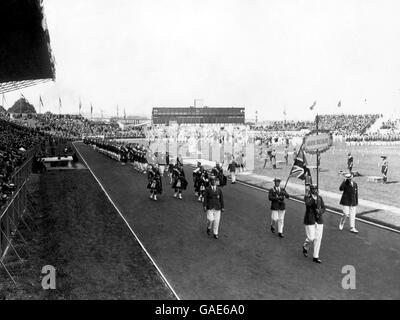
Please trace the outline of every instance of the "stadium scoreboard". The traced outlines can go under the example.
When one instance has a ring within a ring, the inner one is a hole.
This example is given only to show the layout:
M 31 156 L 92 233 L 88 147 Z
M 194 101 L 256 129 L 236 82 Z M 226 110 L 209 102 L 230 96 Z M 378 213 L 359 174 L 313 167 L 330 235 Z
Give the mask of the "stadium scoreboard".
M 161 124 L 165 125 L 180 124 L 245 124 L 245 108 L 239 107 L 204 107 L 200 108 L 192 107 L 155 107 L 152 111 L 152 120 L 154 125 Z

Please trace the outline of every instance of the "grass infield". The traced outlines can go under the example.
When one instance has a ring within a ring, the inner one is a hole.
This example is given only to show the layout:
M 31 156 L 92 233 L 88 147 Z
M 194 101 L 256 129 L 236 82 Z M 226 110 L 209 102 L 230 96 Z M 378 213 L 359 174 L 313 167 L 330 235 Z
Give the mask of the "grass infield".
M 88 170 L 67 170 L 65 171 L 50 171 L 41 176 L 32 175 L 30 187 L 34 191 L 29 198 L 33 202 L 34 220 L 38 227 L 31 232 L 21 226 L 20 230 L 28 243 L 24 245 L 17 235 L 14 241 L 17 250 L 24 260 L 22 266 L 11 249 L 6 258 L 6 264 L 18 284 L 16 288 L 3 269 L 0 269 L 0 297 L 9 299 L 175 299 L 125 224 L 94 179 Z M 56 267 L 56 290 L 43 290 L 41 284 L 41 268 L 47 264 Z

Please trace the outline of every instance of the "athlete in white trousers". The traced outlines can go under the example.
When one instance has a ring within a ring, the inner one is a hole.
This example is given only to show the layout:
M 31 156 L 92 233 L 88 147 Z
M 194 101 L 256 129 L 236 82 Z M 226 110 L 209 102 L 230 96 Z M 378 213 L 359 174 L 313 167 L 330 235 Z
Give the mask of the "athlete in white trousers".
M 358 185 L 352 180 L 353 176 L 350 172 L 345 175 L 345 179 L 338 189 L 343 192 L 341 198 L 340 203 L 343 207 L 343 212 L 344 214 L 341 219 L 339 225 L 339 230 L 343 230 L 347 217 L 350 221 L 350 232 L 357 234 L 358 230 L 355 227 L 356 211 L 358 204 Z
M 306 234 L 306 238 L 303 247 L 303 252 L 304 256 L 308 257 L 308 251 L 311 245 L 313 245 L 313 262 L 319 263 L 323 262 L 319 258 L 319 254 L 323 232 L 323 214 L 325 211 L 325 206 L 322 198 L 318 194 L 318 190 L 316 185 L 310 185 L 310 189 L 309 193 L 305 195 L 304 200 L 305 200 L 306 210 L 304 218 L 304 222 Z
M 283 231 L 284 224 L 285 208 L 285 204 L 284 199 L 289 197 L 289 195 L 284 188 L 281 188 L 280 185 L 281 179 L 275 177 L 274 182 L 275 186 L 269 190 L 269 194 L 268 197 L 271 202 L 271 224 L 270 226 L 272 234 L 273 232 L 274 234 L 276 223 L 278 227 L 278 235 L 280 238 L 284 238 Z

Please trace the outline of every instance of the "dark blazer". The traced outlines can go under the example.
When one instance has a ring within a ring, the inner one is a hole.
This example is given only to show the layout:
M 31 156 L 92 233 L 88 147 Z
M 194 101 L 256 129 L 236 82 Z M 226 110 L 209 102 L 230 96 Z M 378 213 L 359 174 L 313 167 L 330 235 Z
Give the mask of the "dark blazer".
M 271 210 L 285 210 L 285 205 L 284 198 L 289 198 L 289 195 L 284 188 L 280 188 L 280 192 L 277 191 L 275 187 L 274 187 L 269 190 L 269 199 L 271 202 Z
M 339 188 L 340 191 L 343 191 L 342 196 L 340 202 L 341 205 L 348 206 L 357 206 L 358 204 L 358 188 L 357 183 L 353 181 L 353 186 L 351 186 L 351 184 L 349 180 L 344 180 L 346 181 L 343 181 Z
M 237 163 L 234 161 L 228 165 L 228 171 L 231 172 L 235 172 L 237 167 L 238 167 Z
M 322 224 L 323 224 L 323 216 L 322 216 L 326 209 L 322 197 L 318 196 L 316 201 L 311 195 L 307 195 L 304 197 L 306 208 L 306 213 L 305 211 L 304 221 L 303 221 L 305 225 L 314 225 L 315 223 Z
M 223 194 L 221 189 L 217 187 L 215 192 L 213 191 L 211 187 L 209 187 L 205 190 L 204 199 L 204 208 L 207 210 L 216 209 L 214 210 L 219 210 L 224 209 L 224 205 Z

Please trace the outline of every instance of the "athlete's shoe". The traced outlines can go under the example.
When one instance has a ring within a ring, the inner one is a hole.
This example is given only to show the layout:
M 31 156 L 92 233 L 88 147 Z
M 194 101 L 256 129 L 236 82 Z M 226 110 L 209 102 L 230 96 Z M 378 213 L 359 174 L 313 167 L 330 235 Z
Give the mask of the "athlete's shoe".
M 358 230 L 355 228 L 351 228 L 350 231 L 351 232 L 353 233 L 358 234 Z

